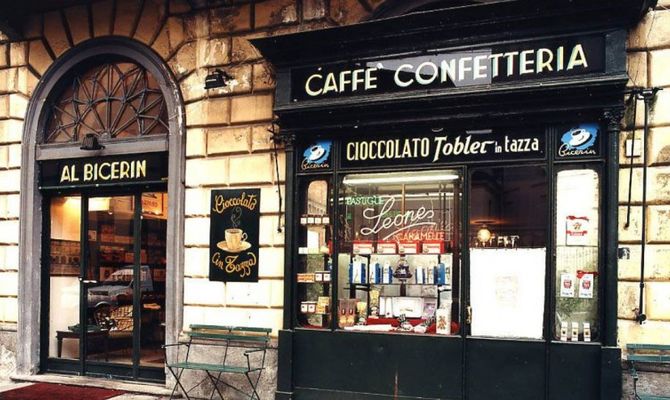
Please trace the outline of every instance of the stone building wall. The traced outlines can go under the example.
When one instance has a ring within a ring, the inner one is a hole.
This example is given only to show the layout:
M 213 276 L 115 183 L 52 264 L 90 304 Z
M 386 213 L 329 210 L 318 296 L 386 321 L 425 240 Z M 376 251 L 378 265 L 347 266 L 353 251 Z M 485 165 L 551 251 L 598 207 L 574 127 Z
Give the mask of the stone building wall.
M 631 159 L 625 155 L 625 141 L 633 137 L 633 108 L 627 110 L 625 121 L 628 131 L 621 135 L 619 187 L 619 232 L 620 246 L 631 248 L 631 259 L 619 260 L 619 277 L 618 336 L 620 345 L 624 348 L 626 343 L 657 343 L 670 344 L 670 253 L 670 0 L 660 0 L 655 10 L 651 11 L 630 35 L 628 40 L 630 85 L 647 87 L 651 86 L 665 88 L 657 94 L 650 113 L 650 133 L 648 141 L 647 208 L 642 210 L 642 157 L 634 157 L 632 170 L 630 166 Z M 645 292 L 645 311 L 648 321 L 641 325 L 635 321 L 635 311 L 638 307 L 641 251 L 642 212 L 647 212 L 647 239 L 645 277 L 647 282 Z M 639 102 L 636 113 L 636 139 L 641 140 L 643 132 L 644 112 L 643 103 Z M 631 170 L 633 175 L 631 220 L 630 227 L 625 228 L 627 212 L 628 186 Z M 636 142 L 637 148 L 641 150 L 641 142 Z

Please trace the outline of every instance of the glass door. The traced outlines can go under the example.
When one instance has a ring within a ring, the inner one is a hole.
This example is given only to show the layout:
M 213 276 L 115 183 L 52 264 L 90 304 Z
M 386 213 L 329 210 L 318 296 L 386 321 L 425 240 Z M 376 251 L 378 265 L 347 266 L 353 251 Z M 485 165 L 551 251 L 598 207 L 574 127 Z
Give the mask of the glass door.
M 164 192 L 100 197 L 84 196 L 55 197 L 50 200 L 49 266 L 48 309 L 47 329 L 48 339 L 43 341 L 48 348 L 47 369 L 87 374 L 158 380 L 164 379 L 164 359 L 161 347 L 165 336 L 165 292 L 167 197 Z
M 137 196 L 112 196 L 110 197 L 92 197 L 87 199 L 87 204 L 85 225 L 86 231 L 86 264 L 83 282 L 84 293 L 86 293 L 84 318 L 88 327 L 86 333 L 89 338 L 85 352 L 87 362 L 106 362 L 133 366 L 136 330 L 136 288 L 144 289 L 148 285 L 145 274 L 138 287 L 136 277 L 139 273 L 135 235 L 140 227 L 135 218 L 136 210 L 135 200 Z M 91 340 L 95 337 L 101 340 Z

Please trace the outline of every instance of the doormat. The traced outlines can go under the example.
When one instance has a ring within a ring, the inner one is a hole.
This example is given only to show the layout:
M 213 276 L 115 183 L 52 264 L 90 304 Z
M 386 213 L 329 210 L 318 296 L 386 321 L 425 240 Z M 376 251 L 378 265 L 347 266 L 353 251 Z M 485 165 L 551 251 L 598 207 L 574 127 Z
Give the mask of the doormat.
M 37 383 L 30 386 L 11 390 L 4 392 L 0 392 L 0 400 L 40 400 L 44 399 L 55 400 L 105 400 L 127 393 L 123 391 L 92 387 L 86 387 L 44 383 Z

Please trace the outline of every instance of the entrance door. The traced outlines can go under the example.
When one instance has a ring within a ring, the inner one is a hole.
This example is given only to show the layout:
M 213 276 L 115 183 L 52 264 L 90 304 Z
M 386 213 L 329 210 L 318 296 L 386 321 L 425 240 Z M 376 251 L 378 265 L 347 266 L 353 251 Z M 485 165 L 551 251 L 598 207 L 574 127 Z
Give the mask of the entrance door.
M 467 398 L 471 400 L 505 398 L 536 400 L 545 396 L 545 353 L 544 328 L 548 228 L 548 189 L 546 171 L 542 166 L 517 167 L 476 168 L 472 170 L 469 205 L 469 285 L 468 310 L 469 334 L 466 340 L 466 354 Z
M 164 380 L 164 358 L 161 346 L 164 342 L 165 320 L 165 250 L 167 198 L 163 192 L 127 195 L 55 197 L 51 199 L 51 228 L 49 282 L 49 359 L 47 363 L 49 369 L 75 372 L 81 374 L 112 376 L 135 379 Z

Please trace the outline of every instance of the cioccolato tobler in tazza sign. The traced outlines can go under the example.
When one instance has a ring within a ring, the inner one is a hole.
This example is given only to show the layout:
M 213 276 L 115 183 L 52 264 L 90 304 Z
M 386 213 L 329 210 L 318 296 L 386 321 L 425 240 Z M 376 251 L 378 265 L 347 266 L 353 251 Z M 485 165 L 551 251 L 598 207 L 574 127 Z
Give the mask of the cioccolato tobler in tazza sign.
M 492 84 L 602 72 L 605 64 L 605 42 L 603 36 L 589 36 L 544 42 L 535 41 L 508 45 L 497 45 L 454 52 L 434 52 L 427 55 L 358 61 L 347 64 L 334 64 L 295 69 L 291 71 L 292 100 L 296 101 L 343 96 L 348 96 L 427 89 L 451 88 Z

